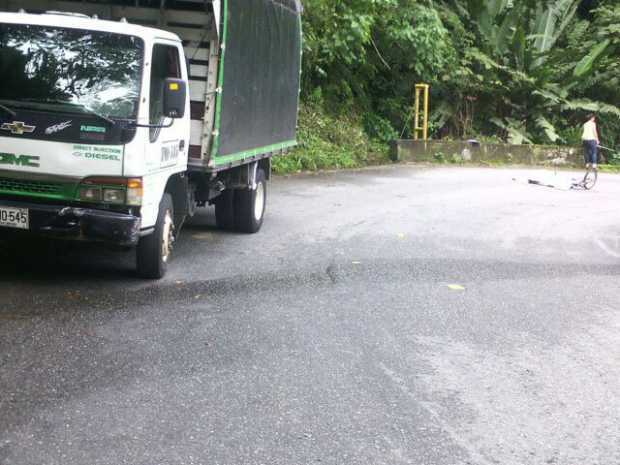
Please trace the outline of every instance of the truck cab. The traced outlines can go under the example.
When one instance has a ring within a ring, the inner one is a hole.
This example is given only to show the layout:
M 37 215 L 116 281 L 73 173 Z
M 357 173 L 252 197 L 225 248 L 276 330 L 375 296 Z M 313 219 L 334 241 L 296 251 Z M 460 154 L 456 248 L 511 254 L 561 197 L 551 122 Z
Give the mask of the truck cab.
M 156 226 L 162 195 L 170 177 L 186 172 L 189 142 L 189 96 L 186 90 L 187 70 L 182 42 L 177 35 L 165 31 L 117 22 L 98 20 L 79 15 L 54 13 L 39 15 L 20 13 L 1 13 L 0 18 L 0 74 L 4 77 L 0 90 L 0 226 L 68 238 L 103 241 L 133 247 Z
M 272 156 L 283 154 L 295 144 L 301 61 L 301 3 L 297 0 L 232 0 L 193 2 L 190 10 L 170 9 L 162 2 L 159 8 L 124 2 L 69 1 L 61 3 L 78 11 L 0 12 L 0 235 L 38 234 L 61 240 L 93 241 L 137 249 L 137 272 L 145 278 L 161 278 L 166 270 L 175 241 L 184 223 L 200 206 L 215 205 L 216 224 L 223 229 L 249 233 L 258 233 L 263 223 Z M 19 5 L 34 9 L 58 3 L 46 0 L 22 0 Z

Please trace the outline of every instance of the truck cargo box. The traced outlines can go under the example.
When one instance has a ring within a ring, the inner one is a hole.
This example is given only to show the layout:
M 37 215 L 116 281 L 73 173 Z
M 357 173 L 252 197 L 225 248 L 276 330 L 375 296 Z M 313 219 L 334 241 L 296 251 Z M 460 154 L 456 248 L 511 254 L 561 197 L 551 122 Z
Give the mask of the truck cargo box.
M 302 5 L 299 0 L 122 0 L 101 2 L 77 0 L 72 1 L 38 0 L 0 0 L 0 11 L 17 11 L 23 9 L 30 13 L 50 11 L 74 12 L 117 21 L 126 20 L 131 23 L 154 27 L 175 33 L 183 40 L 186 56 L 189 62 L 191 107 L 190 169 L 216 172 L 263 158 L 282 153 L 296 144 L 296 132 L 300 82 L 302 37 L 301 24 Z

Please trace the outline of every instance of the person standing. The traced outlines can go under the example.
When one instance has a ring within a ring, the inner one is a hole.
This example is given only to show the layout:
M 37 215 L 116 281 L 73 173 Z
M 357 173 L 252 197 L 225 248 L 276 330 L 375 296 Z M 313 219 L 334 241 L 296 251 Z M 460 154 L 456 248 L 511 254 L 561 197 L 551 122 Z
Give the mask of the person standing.
M 583 134 L 582 139 L 584 148 L 585 160 L 587 168 L 597 169 L 598 159 L 598 149 L 600 142 L 597 124 L 597 120 L 596 115 L 593 114 L 589 116 L 588 120 L 583 127 Z

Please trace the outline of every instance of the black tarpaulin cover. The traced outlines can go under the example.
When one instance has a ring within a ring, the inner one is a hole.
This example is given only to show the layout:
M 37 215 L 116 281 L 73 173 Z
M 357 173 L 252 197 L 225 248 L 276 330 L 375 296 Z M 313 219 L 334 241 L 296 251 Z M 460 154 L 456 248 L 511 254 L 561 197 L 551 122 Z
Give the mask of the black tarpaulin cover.
M 219 101 L 217 128 L 219 132 L 219 142 L 216 146 L 215 164 L 222 164 L 273 151 L 279 148 L 293 145 L 296 139 L 296 132 L 299 97 L 301 54 L 301 3 L 297 0 L 226 0 L 223 14 L 226 21 L 224 60 L 221 75 L 222 94 Z

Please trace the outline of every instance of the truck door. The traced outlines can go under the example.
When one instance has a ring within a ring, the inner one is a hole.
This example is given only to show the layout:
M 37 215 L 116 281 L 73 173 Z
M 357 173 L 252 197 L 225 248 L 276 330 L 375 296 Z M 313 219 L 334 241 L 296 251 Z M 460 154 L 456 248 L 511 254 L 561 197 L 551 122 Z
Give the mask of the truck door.
M 190 130 L 189 107 L 188 103 L 185 117 L 173 120 L 164 117 L 163 108 L 164 82 L 168 78 L 178 78 L 187 80 L 187 71 L 184 64 L 181 44 L 170 41 L 159 41 L 154 44 L 151 58 L 149 104 L 149 124 L 163 127 L 149 129 L 149 139 L 145 153 L 146 171 L 144 178 L 144 195 L 142 213 L 143 227 L 150 227 L 156 223 L 160 203 L 169 179 L 172 175 L 186 171 Z
M 149 132 L 150 143 L 147 155 L 147 168 L 149 173 L 155 173 L 163 171 L 173 172 L 185 169 L 187 162 L 188 136 L 190 131 L 186 127 L 186 118 L 172 121 L 163 117 L 163 96 L 165 79 L 170 78 L 186 79 L 180 44 L 162 42 L 154 44 L 151 63 L 149 118 L 149 124 L 166 126 L 172 122 L 172 126 L 167 128 L 152 128 Z

